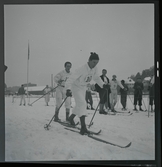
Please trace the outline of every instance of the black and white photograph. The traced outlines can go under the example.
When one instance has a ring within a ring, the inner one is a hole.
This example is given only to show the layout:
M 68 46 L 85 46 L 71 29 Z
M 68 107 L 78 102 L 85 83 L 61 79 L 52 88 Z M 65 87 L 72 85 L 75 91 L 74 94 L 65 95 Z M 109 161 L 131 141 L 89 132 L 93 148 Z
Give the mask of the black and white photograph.
M 114 3 L 109 4 L 4 4 L 4 59 L 5 69 L 4 75 L 5 89 L 4 93 L 5 109 L 5 162 L 56 161 L 67 161 L 71 162 L 80 161 L 156 161 L 155 118 L 156 112 L 159 112 L 155 104 L 155 80 L 157 73 L 155 73 L 155 7 L 153 3 Z

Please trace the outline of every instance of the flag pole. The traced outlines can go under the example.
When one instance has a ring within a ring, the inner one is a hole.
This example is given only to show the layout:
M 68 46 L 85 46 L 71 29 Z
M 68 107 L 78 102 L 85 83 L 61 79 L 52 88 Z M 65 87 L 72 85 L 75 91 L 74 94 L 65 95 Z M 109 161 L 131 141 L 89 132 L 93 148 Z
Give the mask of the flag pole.
M 27 64 L 27 93 L 28 103 L 29 105 L 29 99 L 28 88 L 28 84 L 29 80 L 28 82 L 29 78 L 29 53 L 30 55 L 29 50 L 29 39 L 28 41 L 28 51 Z

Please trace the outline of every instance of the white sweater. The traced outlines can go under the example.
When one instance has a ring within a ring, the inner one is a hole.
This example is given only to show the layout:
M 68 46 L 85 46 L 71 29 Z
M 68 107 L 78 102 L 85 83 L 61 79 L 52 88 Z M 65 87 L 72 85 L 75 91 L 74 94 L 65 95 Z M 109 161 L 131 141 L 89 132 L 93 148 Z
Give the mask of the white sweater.
M 120 81 L 116 80 L 111 80 L 110 83 L 110 88 L 113 92 L 113 90 L 117 90 L 117 86 L 119 85 L 123 90 L 124 88 Z
M 77 69 L 67 80 L 65 84 L 66 89 L 71 89 L 72 84 L 74 84 L 76 86 L 80 87 L 84 87 L 88 85 L 91 81 L 92 79 L 102 88 L 104 83 L 101 79 L 98 74 L 98 71 L 96 65 L 93 69 L 89 68 L 89 66 L 87 62 L 86 64 Z
M 59 79 L 60 80 L 63 80 L 63 83 L 62 81 L 61 86 L 65 86 L 65 83 L 67 79 L 68 79 L 71 74 L 71 72 L 68 73 L 64 70 L 63 70 L 60 72 L 55 76 L 54 77 L 54 81 L 58 84 Z

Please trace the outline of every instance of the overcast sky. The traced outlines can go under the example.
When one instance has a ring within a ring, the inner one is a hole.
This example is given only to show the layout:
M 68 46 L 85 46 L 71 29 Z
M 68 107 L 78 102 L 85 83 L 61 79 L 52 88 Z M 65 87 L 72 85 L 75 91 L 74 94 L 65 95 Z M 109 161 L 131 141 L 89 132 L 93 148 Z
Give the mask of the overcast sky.
M 103 68 L 107 69 L 107 75 L 110 79 L 114 73 L 119 80 L 124 79 L 145 69 L 147 69 L 154 65 L 154 4 L 101 4 L 75 5 L 69 4 L 71 5 L 4 5 L 4 16 L 5 42 L 5 65 L 9 66 L 5 74 L 5 82 L 9 88 L 9 86 L 19 86 L 22 84 L 27 82 L 27 67 L 28 45 L 28 40 L 30 47 L 29 72 L 29 82 L 37 84 L 38 86 L 47 85 L 45 84 L 51 85 L 51 74 L 55 75 L 59 72 L 64 69 L 64 63 L 68 61 L 72 62 L 72 72 L 78 67 L 83 65 L 87 62 L 91 52 L 95 52 L 99 55 L 100 60 L 97 66 L 100 74 Z

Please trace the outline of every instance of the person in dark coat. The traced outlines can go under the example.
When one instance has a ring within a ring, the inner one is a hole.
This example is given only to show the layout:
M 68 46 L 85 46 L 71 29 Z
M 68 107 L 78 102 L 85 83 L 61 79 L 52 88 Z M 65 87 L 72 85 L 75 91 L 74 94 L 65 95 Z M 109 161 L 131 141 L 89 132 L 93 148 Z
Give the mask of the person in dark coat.
M 141 78 L 137 78 L 137 81 L 135 83 L 133 89 L 134 87 L 134 111 L 138 111 L 136 107 L 138 101 L 139 109 L 141 111 L 143 111 L 142 107 L 141 109 L 142 103 L 142 96 L 143 92 L 142 92 L 144 88 Z
M 87 109 L 89 109 L 94 110 L 93 105 L 93 101 L 91 93 L 91 88 L 89 86 L 86 91 L 85 99 L 87 103 Z M 90 104 L 90 107 L 92 108 L 89 108 L 88 104 Z
M 128 86 L 126 85 L 124 80 L 121 80 L 121 83 L 125 89 L 120 88 L 121 98 L 121 103 L 123 107 L 122 110 L 128 110 L 126 108 L 127 96 Z
M 154 75 L 151 79 L 151 80 L 148 87 L 149 93 L 149 104 L 151 107 L 151 112 L 153 112 L 154 96 L 155 96 L 154 93 L 155 88 L 154 84 L 155 86 L 154 81 Z
M 102 80 L 105 84 L 107 86 L 105 90 L 105 87 L 104 89 L 102 88 L 97 84 L 95 84 L 95 88 L 98 93 L 99 93 L 100 100 L 100 104 L 99 113 L 101 114 L 105 114 L 106 116 L 107 112 L 105 111 L 104 110 L 104 106 L 105 104 L 105 108 L 108 109 L 108 108 L 111 109 L 110 100 L 110 94 L 111 92 L 109 82 L 109 78 L 105 75 L 107 74 L 107 70 L 105 69 L 102 70 L 102 75 L 100 76 Z
M 24 107 L 26 102 L 25 99 L 25 90 L 23 85 L 22 84 L 18 91 L 18 95 L 20 95 L 20 105 L 22 105 L 22 101 L 24 101 Z

